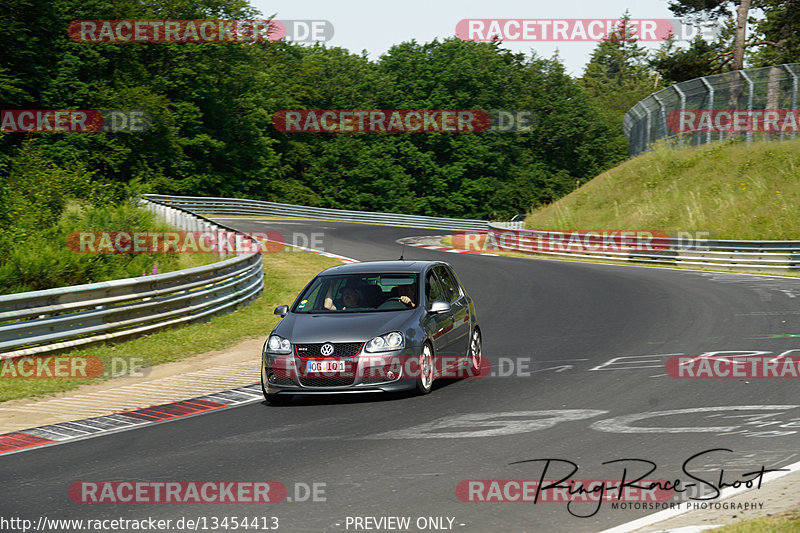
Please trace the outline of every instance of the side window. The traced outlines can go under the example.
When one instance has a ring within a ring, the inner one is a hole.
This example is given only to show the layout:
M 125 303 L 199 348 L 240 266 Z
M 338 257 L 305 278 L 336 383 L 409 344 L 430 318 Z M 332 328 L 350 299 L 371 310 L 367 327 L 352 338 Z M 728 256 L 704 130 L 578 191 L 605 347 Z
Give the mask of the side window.
M 317 309 L 321 307 L 319 297 L 321 293 L 321 288 L 326 284 L 322 283 L 315 288 L 306 296 L 305 302 L 304 304 L 302 300 L 298 305 L 298 310 L 302 310 Z
M 430 270 L 426 275 L 425 281 L 426 301 L 426 305 L 429 309 L 432 302 L 440 300 L 445 300 L 440 284 L 433 270 Z
M 458 285 L 451 273 L 444 267 L 435 267 L 436 273 L 442 285 L 444 293 L 444 299 L 450 303 L 455 302 L 461 295 Z

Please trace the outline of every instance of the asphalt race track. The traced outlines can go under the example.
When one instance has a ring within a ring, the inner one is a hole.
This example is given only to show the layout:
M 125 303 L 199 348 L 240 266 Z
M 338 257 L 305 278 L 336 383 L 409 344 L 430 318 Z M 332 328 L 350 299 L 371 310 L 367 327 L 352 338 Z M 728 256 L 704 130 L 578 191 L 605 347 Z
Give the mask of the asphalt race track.
M 644 516 L 656 510 L 612 509 L 612 503 L 572 505 L 561 502 L 476 503 L 459 501 L 455 489 L 462 480 L 538 480 L 546 464 L 532 459 L 560 459 L 581 465 L 573 479 L 619 479 L 627 466 L 629 479 L 644 468 L 643 462 L 601 464 L 616 459 L 650 460 L 658 467 L 647 479 L 692 481 L 681 469 L 686 460 L 697 477 L 716 484 L 720 476 L 729 484 L 762 467 L 775 469 L 800 460 L 800 397 L 793 379 L 676 379 L 666 375 L 665 364 L 671 354 L 695 356 L 721 351 L 785 353 L 800 354 L 800 301 L 800 280 L 790 279 L 448 253 L 406 247 L 405 258 L 448 260 L 475 301 L 482 330 L 484 353 L 496 374 L 480 379 L 440 380 L 430 396 L 352 396 L 296 399 L 287 407 L 273 407 L 261 402 L 136 430 L 0 457 L 0 516 L 86 518 L 279 517 L 279 532 L 355 531 L 353 517 L 411 516 L 412 532 L 418 517 L 444 517 L 438 529 L 468 532 L 599 531 Z M 82 480 L 275 480 L 287 486 L 290 498 L 304 495 L 303 487 L 321 482 L 325 501 L 284 502 L 272 504 L 76 504 L 67 495 L 71 483 Z M 401 253 L 395 239 L 443 231 L 330 222 L 228 220 L 226 221 L 240 230 L 277 230 L 284 234 L 322 232 L 325 250 L 360 260 L 397 259 Z M 547 473 L 549 479 L 568 473 L 567 464 L 552 462 Z M 435 530 L 436 522 L 426 522 L 424 530 Z M 701 453 L 718 447 L 732 450 Z

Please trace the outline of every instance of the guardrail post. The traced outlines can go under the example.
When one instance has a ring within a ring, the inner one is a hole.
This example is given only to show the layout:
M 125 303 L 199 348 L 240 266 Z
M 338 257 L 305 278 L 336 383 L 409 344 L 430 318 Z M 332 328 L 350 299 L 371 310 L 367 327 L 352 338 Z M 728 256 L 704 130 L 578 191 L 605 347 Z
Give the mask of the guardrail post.
M 665 106 L 662 100 L 655 93 L 651 95 L 658 104 L 660 109 L 660 113 L 662 120 L 664 137 L 666 137 L 668 129 L 667 124 L 666 117 Z
M 783 67 L 788 71 L 792 78 L 792 111 L 797 111 L 797 104 L 798 82 L 798 76 L 787 63 Z M 791 134 L 791 138 L 794 139 L 796 135 L 796 131 L 794 129 Z M 781 133 L 781 139 L 783 139 L 783 130 Z
M 686 99 L 685 94 L 681 91 L 677 83 L 671 87 L 678 93 L 680 100 L 680 116 L 683 116 L 684 111 L 685 113 Z M 683 147 L 684 136 L 683 132 L 679 132 L 679 146 Z
M 743 71 L 739 71 L 742 75 L 747 81 L 749 85 L 748 106 L 748 117 L 750 117 L 750 125 L 746 134 L 746 141 L 751 142 L 753 137 L 752 126 L 752 113 L 753 99 L 754 85 L 752 79 L 747 75 L 746 71 L 742 70 Z
M 646 151 L 647 147 L 647 140 L 649 133 L 645 125 L 642 126 L 641 119 L 639 123 L 640 138 L 640 142 L 639 153 Z M 637 113 L 644 117 L 641 111 L 637 111 Z M 637 103 L 637 107 L 640 107 Z
M 700 77 L 701 82 L 704 84 L 708 91 L 709 97 L 709 103 L 708 107 L 709 113 L 709 117 L 712 117 L 714 98 L 714 89 L 712 85 L 707 81 L 705 77 Z M 709 128 L 706 138 L 706 143 L 711 143 L 711 128 Z M 722 139 L 722 132 L 720 132 L 720 139 Z
M 632 156 L 641 153 L 644 149 L 642 144 L 643 142 L 642 136 L 643 136 L 642 130 L 643 128 L 641 121 L 641 115 L 638 109 L 638 104 L 631 108 L 631 112 L 635 114 L 635 119 L 634 136 L 631 138 L 634 148 Z

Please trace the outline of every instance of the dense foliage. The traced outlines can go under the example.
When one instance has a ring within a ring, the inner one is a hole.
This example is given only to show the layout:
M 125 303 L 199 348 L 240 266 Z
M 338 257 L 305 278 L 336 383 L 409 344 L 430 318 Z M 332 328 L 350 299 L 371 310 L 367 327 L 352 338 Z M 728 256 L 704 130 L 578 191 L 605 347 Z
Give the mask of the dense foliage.
M 6 0 L 4 23 L 0 28 L 0 101 L 2 109 L 122 109 L 147 111 L 153 122 L 146 133 L 0 133 L 0 279 L 0 285 L 17 290 L 136 274 L 147 260 L 135 258 L 66 258 L 55 251 L 37 253 L 57 244 L 66 230 L 96 223 L 146 225 L 153 221 L 133 219 L 124 204 L 131 195 L 143 192 L 251 198 L 316 206 L 469 218 L 502 219 L 554 201 L 627 157 L 627 141 L 620 126 L 624 113 L 639 100 L 666 84 L 725 69 L 733 34 L 729 1 L 670 3 L 717 20 L 726 27 L 716 42 L 695 41 L 684 49 L 671 40 L 649 55 L 627 31 L 628 13 L 621 16 L 619 32 L 597 45 L 580 79 L 569 77 L 559 59 L 512 53 L 497 43 L 464 42 L 456 38 L 426 43 L 402 42 L 375 59 L 322 45 L 304 46 L 285 42 L 210 44 L 122 44 L 73 42 L 66 33 L 69 22 L 82 19 L 245 19 L 262 17 L 244 0 Z M 536 114 L 536 128 L 525 133 L 283 133 L 271 125 L 275 112 L 294 109 L 434 109 L 527 110 Z M 752 65 L 800 60 L 798 1 L 752 0 L 764 15 L 751 23 L 753 39 L 747 57 Z
M 101 44 L 73 42 L 67 37 L 66 26 L 75 19 L 173 18 L 177 19 L 244 18 L 258 16 L 242 1 L 131 2 L 127 0 L 9 0 L 7 23 L 0 30 L 0 85 L 4 109 L 145 109 L 154 119 L 147 133 L 28 134 L 41 157 L 70 173 L 76 165 L 121 197 L 129 180 L 138 178 L 146 190 L 159 193 L 235 196 L 313 205 L 458 217 L 502 218 L 559 197 L 623 158 L 625 150 L 606 150 L 607 140 L 619 133 L 619 124 L 609 124 L 557 60 L 523 56 L 503 50 L 498 44 L 463 42 L 454 38 L 422 44 L 412 41 L 399 44 L 374 61 L 339 48 L 278 43 L 188 44 Z M 272 114 L 284 109 L 527 109 L 538 115 L 538 127 L 531 133 L 382 133 L 281 133 L 272 128 Z M 5 176 L 23 144 L 24 134 L 7 134 L 0 138 L 0 170 Z
M 650 64 L 668 84 L 676 83 L 703 76 L 716 74 L 734 69 L 734 59 L 736 44 L 737 11 L 742 2 L 738 0 L 668 0 L 670 10 L 679 17 L 686 17 L 690 20 L 701 25 L 710 25 L 720 30 L 716 38 L 710 42 L 698 37 L 684 47 L 671 38 L 650 58 Z M 746 18 L 746 35 L 741 44 L 745 68 L 752 67 L 761 67 L 786 63 L 800 62 L 800 0 L 751 0 Z

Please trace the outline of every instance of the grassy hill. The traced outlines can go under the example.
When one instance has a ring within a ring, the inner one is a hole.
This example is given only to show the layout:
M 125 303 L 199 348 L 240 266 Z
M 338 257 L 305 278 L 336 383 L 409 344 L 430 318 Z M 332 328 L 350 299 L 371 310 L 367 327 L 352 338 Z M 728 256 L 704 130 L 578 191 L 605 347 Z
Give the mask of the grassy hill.
M 626 162 L 598 176 L 566 197 L 533 212 L 525 221 L 528 229 L 563 230 L 622 230 L 709 231 L 720 239 L 783 239 L 800 240 L 800 139 L 780 142 L 761 142 L 748 144 L 733 141 L 676 150 L 665 145 L 657 145 L 654 150 Z

